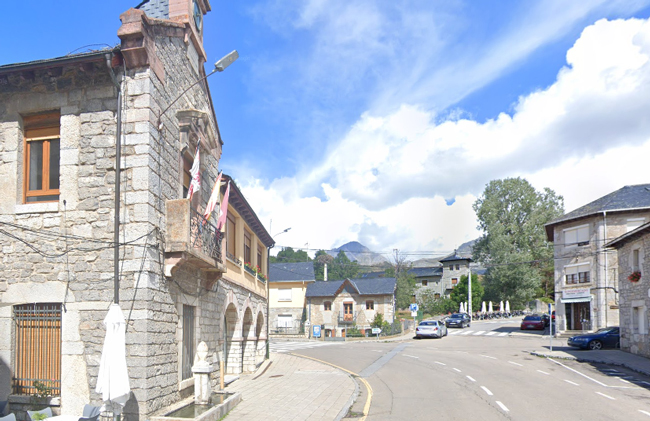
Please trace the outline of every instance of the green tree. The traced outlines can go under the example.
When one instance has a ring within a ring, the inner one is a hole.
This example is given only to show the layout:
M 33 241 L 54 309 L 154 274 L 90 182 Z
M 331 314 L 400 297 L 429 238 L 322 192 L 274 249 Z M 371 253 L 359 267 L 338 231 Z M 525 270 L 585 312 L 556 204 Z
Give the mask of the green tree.
M 357 262 L 350 261 L 345 252 L 341 250 L 333 260 L 331 270 L 328 264 L 328 279 L 335 280 L 350 279 L 357 278 L 359 271 L 359 267 Z
M 454 304 L 454 311 L 458 311 L 461 302 L 466 302 L 468 298 L 468 288 L 467 275 L 462 275 L 459 282 L 453 289 L 450 295 L 450 299 Z M 480 311 L 484 292 L 483 285 L 479 282 L 478 275 L 472 273 L 472 312 Z
M 312 260 L 307 253 L 307 252 L 302 250 L 294 251 L 294 249 L 290 247 L 285 247 L 282 251 L 278 252 L 277 256 L 270 256 L 270 263 L 285 263 L 308 262 Z
M 447 297 L 436 297 L 434 290 L 426 289 L 418 294 L 418 303 L 423 312 L 432 315 L 446 314 L 452 312 L 458 311 L 458 304 Z
M 410 274 L 405 270 L 397 274 L 396 297 L 396 304 L 399 309 L 403 309 L 408 308 L 412 301 L 414 293 L 416 281 L 415 276 Z
M 315 279 L 319 281 L 324 281 L 324 267 L 326 263 L 328 266 L 328 273 L 331 269 L 334 258 L 325 251 L 323 250 L 318 250 L 314 257 L 314 263 Z M 328 280 L 330 277 L 328 275 Z
M 563 198 L 547 187 L 541 192 L 536 191 L 532 185 L 522 178 L 510 178 L 502 180 L 494 180 L 488 183 L 482 195 L 473 205 L 479 223 L 478 227 L 484 234 L 477 242 L 473 249 L 474 258 L 489 267 L 485 279 L 485 298 L 493 301 L 510 300 L 512 305 L 519 307 L 532 298 L 542 285 L 553 280 L 545 279 L 552 273 L 553 259 L 553 248 L 546 240 L 544 225 L 563 214 Z

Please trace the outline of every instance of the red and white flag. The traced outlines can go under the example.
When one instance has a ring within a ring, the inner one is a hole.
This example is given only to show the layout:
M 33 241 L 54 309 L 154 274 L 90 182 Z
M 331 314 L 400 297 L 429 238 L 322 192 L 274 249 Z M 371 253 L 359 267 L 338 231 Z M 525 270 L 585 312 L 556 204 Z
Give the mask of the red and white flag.
M 217 230 L 221 230 L 221 229 L 224 225 L 227 219 L 227 211 L 229 198 L 230 188 L 230 182 L 229 180 L 227 187 L 224 197 L 223 202 L 222 200 L 220 211 L 220 215 L 217 222 Z
M 220 187 L 223 171 L 218 174 L 218 176 L 214 186 L 209 200 L 207 204 L 206 209 L 204 213 L 204 223 L 210 219 L 212 213 L 219 201 Z M 218 217 L 220 216 L 220 209 L 218 209 L 219 214 Z
M 197 144 L 196 152 L 194 158 L 193 164 L 190 170 L 190 174 L 192 178 L 188 191 L 188 195 L 187 197 L 191 200 L 193 194 L 200 189 L 201 180 L 200 179 L 200 140 Z

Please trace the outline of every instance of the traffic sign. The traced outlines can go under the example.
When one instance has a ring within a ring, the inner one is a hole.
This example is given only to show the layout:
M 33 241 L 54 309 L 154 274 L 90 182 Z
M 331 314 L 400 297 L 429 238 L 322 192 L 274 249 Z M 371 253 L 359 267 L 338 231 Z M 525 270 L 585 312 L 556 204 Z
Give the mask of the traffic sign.
M 417 312 L 419 310 L 418 305 L 417 303 L 412 303 L 411 305 L 410 303 L 409 310 L 412 312 Z
M 381 328 L 372 328 L 372 334 L 380 334 L 381 332 Z

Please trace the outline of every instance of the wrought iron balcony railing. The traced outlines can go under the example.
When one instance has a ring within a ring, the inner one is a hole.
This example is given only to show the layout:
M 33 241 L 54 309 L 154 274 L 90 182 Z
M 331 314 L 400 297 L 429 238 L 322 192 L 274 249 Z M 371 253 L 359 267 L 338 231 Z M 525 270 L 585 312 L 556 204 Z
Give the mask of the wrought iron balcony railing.
M 338 317 L 338 323 L 341 324 L 352 324 L 356 323 L 357 316 L 356 312 L 352 314 L 348 314 L 340 313 Z
M 193 208 L 190 208 L 191 217 L 190 218 L 190 240 L 193 248 L 200 250 L 214 259 L 218 262 L 222 264 L 221 242 L 222 244 L 222 233 L 210 222 L 205 220 L 203 216 Z

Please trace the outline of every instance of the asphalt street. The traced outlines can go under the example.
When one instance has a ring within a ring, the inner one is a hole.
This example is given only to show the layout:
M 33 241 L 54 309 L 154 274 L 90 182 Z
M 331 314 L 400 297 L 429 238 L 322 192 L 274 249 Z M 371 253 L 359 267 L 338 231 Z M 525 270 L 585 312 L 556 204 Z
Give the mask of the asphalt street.
M 516 420 L 610 420 L 614 419 L 639 420 L 650 420 L 650 378 L 623 369 L 531 356 L 528 351 L 548 345 L 549 338 L 540 332 L 519 332 L 519 319 L 494 322 L 474 322 L 470 328 L 450 330 L 450 335 L 441 339 L 406 340 L 397 342 L 374 341 L 348 342 L 300 349 L 296 344 L 290 353 L 316 358 L 339 366 L 357 374 L 368 382 L 372 389 L 368 420 L 466 420 L 470 419 L 493 420 L 511 419 Z M 356 402 L 352 412 L 359 412 L 363 402 Z M 365 400 L 368 396 L 362 395 L 358 400 Z M 498 335 L 509 331 L 507 336 Z

